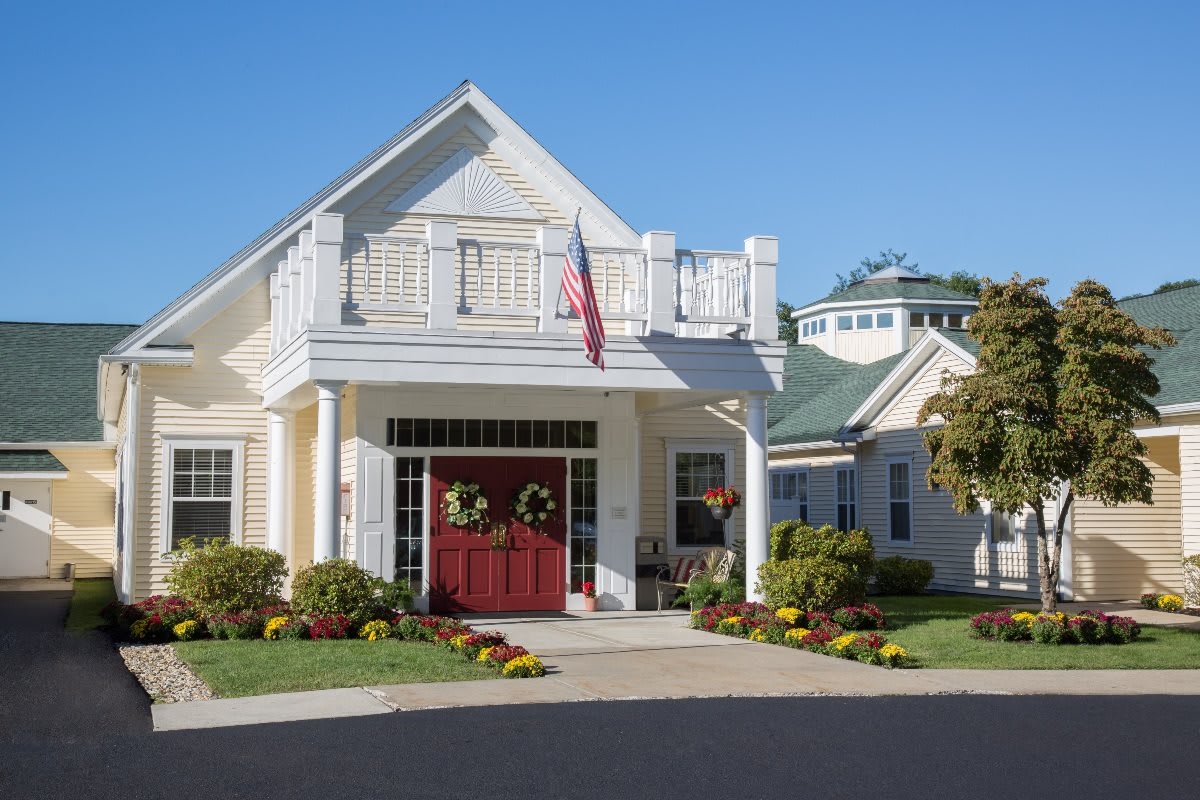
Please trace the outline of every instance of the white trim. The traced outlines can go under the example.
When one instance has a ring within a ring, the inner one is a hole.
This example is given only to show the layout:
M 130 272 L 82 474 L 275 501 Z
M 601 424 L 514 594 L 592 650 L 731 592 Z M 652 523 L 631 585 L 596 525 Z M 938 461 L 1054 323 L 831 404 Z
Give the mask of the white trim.
M 833 524 L 840 529 L 838 516 L 841 506 L 845 505 L 853 509 L 853 521 L 848 530 L 856 530 L 861 528 L 861 508 L 859 487 L 858 466 L 857 462 L 846 463 L 842 462 L 834 462 L 834 490 L 833 494 L 834 506 L 834 515 Z M 839 487 L 838 482 L 839 474 L 845 472 L 850 473 L 847 483 L 848 494 L 852 491 L 854 497 L 843 503 L 838 496 Z
M 47 481 L 64 480 L 68 478 L 69 474 L 63 471 L 47 472 L 28 471 L 26 472 L 0 472 L 0 480 L 6 481 L 21 480 Z
M 110 364 L 128 364 L 135 363 L 154 366 L 191 366 L 194 361 L 194 350 L 192 346 L 174 346 L 170 347 L 157 347 L 150 349 L 141 349 L 118 354 L 102 354 L 99 358 L 101 363 Z
M 887 541 L 889 545 L 901 547 L 913 547 L 915 542 L 915 524 L 912 455 L 899 455 L 885 456 L 885 494 L 887 526 Z M 892 507 L 890 469 L 892 464 L 906 464 L 908 471 L 907 483 L 908 487 L 909 531 L 909 539 L 905 540 L 894 538 L 892 526 Z
M 736 473 L 735 464 L 737 441 L 729 439 L 683 439 L 675 438 L 664 440 L 667 461 L 665 473 L 666 487 L 667 551 L 672 554 L 692 554 L 711 547 L 713 545 L 678 545 L 676 538 L 675 456 L 679 453 L 712 453 L 719 452 L 725 455 L 725 486 L 734 482 Z M 732 517 L 723 521 L 724 537 L 724 546 L 729 547 L 735 534 Z
M 1171 437 L 1180 435 L 1180 426 L 1177 425 L 1173 426 L 1162 426 L 1151 428 L 1134 429 L 1133 432 L 1137 438 Z
M 235 442 L 241 445 L 249 438 L 247 433 L 216 433 L 169 431 L 165 431 L 158 434 L 161 439 L 165 441 L 177 442 L 182 441 L 204 443 L 221 444 Z
M 131 364 L 126 375 L 125 399 L 127 403 L 125 437 L 123 444 L 122 463 L 124 472 L 123 529 L 121 533 L 121 582 L 118 593 L 123 602 L 132 604 L 136 585 L 135 579 L 137 544 L 137 482 L 139 475 L 141 407 L 141 387 L 140 364 Z
M 883 297 L 870 300 L 842 301 L 830 303 L 820 303 L 794 311 L 791 316 L 797 320 L 818 312 L 825 313 L 831 310 L 848 309 L 863 307 L 873 307 L 895 303 L 910 303 L 914 305 L 955 306 L 970 306 L 977 309 L 979 300 L 926 299 L 894 297 Z
M 215 435 L 186 436 L 182 434 L 165 433 L 160 435 L 162 442 L 162 496 L 160 500 L 160 518 L 162 522 L 159 547 L 161 555 L 166 556 L 172 552 L 172 542 L 174 463 L 173 455 L 176 449 L 227 449 L 233 452 L 233 470 L 230 502 L 231 508 L 230 531 L 230 543 L 242 544 L 243 500 L 245 473 L 245 436 L 227 435 L 219 438 Z
M 1158 406 L 1158 410 L 1161 415 L 1169 415 L 1200 412 L 1200 401 L 1191 402 Z
M 1009 515 L 1013 522 L 1013 529 L 1014 537 L 1012 542 L 999 542 L 994 540 L 995 516 L 997 512 L 990 501 L 984 501 L 979 510 L 984 514 L 984 526 L 987 548 L 991 552 L 1019 552 L 1025 550 L 1025 542 L 1024 533 L 1026 522 L 1026 508 L 1013 515 Z
M 57 450 L 80 449 L 114 450 L 116 446 L 115 441 L 77 441 L 75 442 L 24 442 L 14 443 L 0 442 L 0 449 L 9 450 Z
M 792 444 L 774 445 L 768 447 L 768 452 L 773 453 L 782 453 L 804 451 L 808 450 L 839 449 L 847 450 L 853 448 L 853 442 L 845 442 L 830 440 L 821 440 L 823 441 L 808 442 Z

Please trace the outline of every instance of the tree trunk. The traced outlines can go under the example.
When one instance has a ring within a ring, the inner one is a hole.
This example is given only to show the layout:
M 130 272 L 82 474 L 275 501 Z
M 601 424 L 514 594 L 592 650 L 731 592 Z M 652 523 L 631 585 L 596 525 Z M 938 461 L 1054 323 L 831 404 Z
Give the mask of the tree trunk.
M 1054 538 L 1052 550 L 1046 525 L 1044 503 L 1037 503 L 1034 508 L 1037 525 L 1038 546 L 1037 552 L 1042 613 L 1053 614 L 1057 609 L 1057 591 L 1061 568 L 1063 545 L 1063 532 L 1073 500 L 1073 491 L 1067 489 L 1058 515 L 1055 521 Z

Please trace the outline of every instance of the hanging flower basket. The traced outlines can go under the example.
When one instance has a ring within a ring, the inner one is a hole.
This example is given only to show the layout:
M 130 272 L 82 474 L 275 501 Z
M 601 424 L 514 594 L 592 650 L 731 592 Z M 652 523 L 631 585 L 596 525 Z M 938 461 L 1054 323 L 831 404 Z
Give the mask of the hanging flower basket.
M 703 500 L 715 519 L 724 520 L 731 517 L 734 509 L 741 504 L 742 496 L 733 486 L 728 487 L 717 487 L 708 489 L 704 495 Z

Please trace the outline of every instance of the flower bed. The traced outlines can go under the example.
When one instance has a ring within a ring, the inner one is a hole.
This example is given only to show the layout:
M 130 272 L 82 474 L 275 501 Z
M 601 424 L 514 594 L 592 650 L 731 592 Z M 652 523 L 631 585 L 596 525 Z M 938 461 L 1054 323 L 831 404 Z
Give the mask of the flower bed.
M 494 631 L 477 631 L 455 617 L 401 613 L 388 619 L 374 618 L 358 626 L 344 614 L 298 615 L 284 602 L 253 611 L 227 611 L 205 617 L 198 614 L 193 604 L 180 598 L 156 595 L 133 605 L 111 604 L 102 612 L 120 636 L 141 643 L 188 641 L 205 638 L 277 641 L 282 640 L 332 640 L 358 637 L 367 641 L 402 640 L 435 644 L 460 654 L 467 660 L 498 669 L 506 678 L 543 677 L 545 669 L 541 661 L 522 647 L 509 645 L 504 634 Z
M 1170 594 L 1146 593 L 1142 595 L 1140 599 L 1142 606 L 1148 609 L 1168 612 L 1173 613 L 1180 613 L 1186 611 L 1184 598 L 1179 595 Z
M 722 604 L 693 611 L 689 621 L 689 627 L 753 641 L 785 646 L 886 667 L 902 667 L 910 664 L 910 658 L 904 649 L 888 642 L 878 631 L 885 629 L 886 621 L 882 611 L 872 604 L 842 607 L 831 612 L 807 611 L 792 607 L 772 609 L 761 603 L 748 602 L 736 604 Z
M 1059 611 L 1054 614 L 1035 614 L 1027 611 L 1015 612 L 1009 608 L 979 613 L 970 620 L 971 633 L 977 638 L 1011 642 L 1030 641 L 1042 644 L 1123 644 L 1136 640 L 1142 631 L 1140 625 L 1130 617 L 1108 615 L 1101 611 L 1085 610 L 1071 617 Z

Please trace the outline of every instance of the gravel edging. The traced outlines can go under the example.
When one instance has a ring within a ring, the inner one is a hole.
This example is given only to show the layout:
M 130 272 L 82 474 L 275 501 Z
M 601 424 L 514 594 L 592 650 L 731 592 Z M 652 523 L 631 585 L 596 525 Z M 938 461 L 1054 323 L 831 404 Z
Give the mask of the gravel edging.
M 171 645 L 120 645 L 118 650 L 126 666 L 139 682 L 154 702 L 167 703 L 214 699 L 218 697 L 177 655 Z

